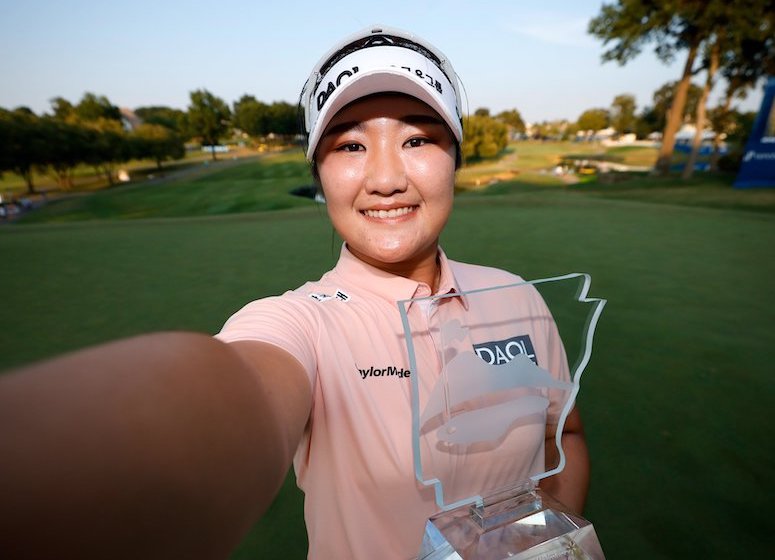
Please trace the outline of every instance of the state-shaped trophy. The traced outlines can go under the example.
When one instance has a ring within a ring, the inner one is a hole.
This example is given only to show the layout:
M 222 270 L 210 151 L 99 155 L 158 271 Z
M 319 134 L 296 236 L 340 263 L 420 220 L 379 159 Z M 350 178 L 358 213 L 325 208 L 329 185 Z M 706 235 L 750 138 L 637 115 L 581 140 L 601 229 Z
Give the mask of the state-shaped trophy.
M 427 521 L 419 560 L 584 559 L 605 558 L 593 525 L 546 493 L 538 483 L 561 472 L 567 463 L 561 440 L 565 422 L 573 408 L 583 372 L 590 359 L 595 328 L 606 300 L 588 297 L 590 276 L 575 272 L 564 276 L 398 301 L 411 370 L 412 440 L 415 476 L 421 485 L 433 488 L 439 512 Z

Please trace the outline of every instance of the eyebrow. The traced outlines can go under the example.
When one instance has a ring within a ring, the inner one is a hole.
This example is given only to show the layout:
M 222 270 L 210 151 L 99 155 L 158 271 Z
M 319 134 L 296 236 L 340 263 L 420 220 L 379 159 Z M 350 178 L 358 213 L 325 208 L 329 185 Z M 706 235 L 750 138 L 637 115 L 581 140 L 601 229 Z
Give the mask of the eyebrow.
M 407 124 L 414 125 L 439 125 L 444 126 L 445 123 L 439 118 L 431 115 L 419 114 L 421 115 L 408 115 L 399 119 Z
M 325 131 L 321 139 L 332 135 L 336 135 L 352 130 L 362 130 L 362 122 L 358 121 L 348 121 L 346 122 L 340 123 L 330 127 Z

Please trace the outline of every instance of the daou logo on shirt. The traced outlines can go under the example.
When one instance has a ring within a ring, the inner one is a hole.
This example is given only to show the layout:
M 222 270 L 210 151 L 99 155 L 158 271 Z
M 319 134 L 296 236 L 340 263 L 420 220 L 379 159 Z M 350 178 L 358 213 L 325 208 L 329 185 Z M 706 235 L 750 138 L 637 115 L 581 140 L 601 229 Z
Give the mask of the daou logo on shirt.
M 499 365 L 508 362 L 518 355 L 522 354 L 526 356 L 537 365 L 538 364 L 533 345 L 529 335 L 522 335 L 499 341 L 492 341 L 474 345 L 474 349 L 477 355 L 485 362 L 492 365 Z

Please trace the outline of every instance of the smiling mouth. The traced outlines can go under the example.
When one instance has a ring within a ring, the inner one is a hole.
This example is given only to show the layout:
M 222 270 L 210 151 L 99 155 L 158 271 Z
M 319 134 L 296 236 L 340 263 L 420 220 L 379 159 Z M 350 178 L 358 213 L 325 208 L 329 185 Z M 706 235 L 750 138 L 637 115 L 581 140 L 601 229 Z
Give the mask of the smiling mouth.
M 363 210 L 362 213 L 368 217 L 383 219 L 395 218 L 403 216 L 415 211 L 417 208 L 415 205 L 410 207 L 404 207 L 387 210 Z

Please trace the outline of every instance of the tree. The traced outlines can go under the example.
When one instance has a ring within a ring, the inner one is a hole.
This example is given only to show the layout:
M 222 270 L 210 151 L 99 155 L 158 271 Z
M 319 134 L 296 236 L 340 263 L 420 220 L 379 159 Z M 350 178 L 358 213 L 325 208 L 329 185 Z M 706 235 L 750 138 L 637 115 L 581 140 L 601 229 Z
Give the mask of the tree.
M 67 100 L 61 97 L 55 97 L 50 100 L 54 118 L 63 122 L 69 122 L 73 121 L 77 118 L 76 116 L 75 107 Z
M 285 136 L 289 136 L 298 133 L 299 126 L 298 123 L 298 110 L 296 106 L 286 102 L 274 102 L 269 106 L 267 127 L 269 133 Z
M 517 109 L 512 109 L 507 111 L 503 111 L 496 116 L 496 119 L 510 127 L 514 132 L 523 133 L 525 132 L 526 127 L 521 115 Z
M 150 158 L 155 161 L 159 170 L 162 170 L 162 162 L 169 159 L 181 159 L 185 154 L 185 149 L 184 144 L 180 136 L 170 129 L 161 125 L 144 123 L 137 128 L 132 134 L 132 139 L 134 142 L 134 153 L 135 157 L 144 158 Z
M 250 95 L 244 95 L 233 105 L 233 125 L 244 132 L 253 137 L 259 137 L 264 136 L 270 132 L 269 127 L 269 106 Z
M 86 92 L 74 109 L 75 114 L 80 121 L 85 122 L 93 122 L 102 120 L 115 121 L 121 122 L 121 113 L 118 107 L 111 104 L 109 100 L 104 96 L 98 96 L 92 93 Z
M 667 123 L 668 114 L 674 103 L 676 91 L 679 85 L 677 81 L 673 81 L 664 84 L 653 93 L 653 109 L 655 123 L 659 130 L 664 130 Z M 695 113 L 702 91 L 700 87 L 692 83 L 690 83 L 686 93 L 686 98 L 679 121 L 680 125 L 690 122 L 691 116 Z
M 475 116 L 484 117 L 490 117 L 490 110 L 487 108 L 481 107 L 483 108 L 477 108 L 474 113 Z
M 602 54 L 603 62 L 615 60 L 621 65 L 638 55 L 644 45 L 654 41 L 657 45 L 655 51 L 658 57 L 664 62 L 671 62 L 678 51 L 687 50 L 687 55 L 682 73 L 668 116 L 656 165 L 656 169 L 662 174 L 669 172 L 676 134 L 679 127 L 697 53 L 704 36 L 704 30 L 698 24 L 706 3 L 698 0 L 673 0 L 669 2 L 618 0 L 618 4 L 604 4 L 598 17 L 591 20 L 588 29 L 590 33 L 603 41 L 605 46 L 612 41 L 614 45 Z
M 185 112 L 180 110 L 164 106 L 150 106 L 146 107 L 139 107 L 133 111 L 145 124 L 160 125 L 181 135 L 185 133 L 187 117 Z
M 734 111 L 735 125 L 729 134 L 728 138 L 729 142 L 736 144 L 742 148 L 745 144 L 753 129 L 757 116 L 757 112 L 755 111 L 742 112 Z
M 234 105 L 234 112 L 233 125 L 253 137 L 263 137 L 270 134 L 285 137 L 297 134 L 299 130 L 298 115 L 298 110 L 296 106 L 286 102 L 274 102 L 270 105 L 257 100 L 252 95 L 243 95 Z
M 721 73 L 727 83 L 726 98 L 744 97 L 746 90 L 753 87 L 765 76 L 775 76 L 775 11 L 775 6 L 766 14 L 758 26 L 746 36 L 735 42 L 730 49 L 721 54 Z
M 53 117 L 45 125 L 45 132 L 51 143 L 47 148 L 46 163 L 55 171 L 60 188 L 72 188 L 72 168 L 80 163 L 86 163 L 93 166 L 97 172 L 103 174 L 111 186 L 115 182 L 114 169 L 117 163 L 126 161 L 131 158 L 132 148 L 122 123 L 120 110 L 104 96 L 100 96 L 87 92 L 76 106 L 61 97 L 52 98 Z
M 601 108 L 595 108 L 586 110 L 582 113 L 577 121 L 578 128 L 582 131 L 590 131 L 594 132 L 605 128 L 609 126 L 610 118 L 608 110 Z
M 739 151 L 744 143 L 753 121 L 750 119 L 750 124 L 747 129 L 745 127 L 748 120 L 745 115 L 736 110 L 729 107 L 725 100 L 719 105 L 713 108 L 708 111 L 708 118 L 712 129 L 714 133 L 713 148 L 708 168 L 712 171 L 718 171 L 719 166 L 721 142 L 726 139 L 731 142 L 737 140 L 739 145 L 733 148 L 735 152 Z M 740 140 L 742 134 L 742 142 Z
M 705 82 L 702 96 L 697 108 L 696 119 L 696 133 L 693 141 L 691 153 L 682 175 L 685 179 L 692 175 L 705 128 L 707 127 L 707 99 L 714 86 L 719 69 L 724 66 L 728 67 L 727 73 L 733 80 L 735 86 L 741 87 L 755 84 L 749 80 L 757 74 L 761 76 L 765 70 L 772 70 L 775 65 L 775 3 L 771 0 L 732 0 L 728 2 L 711 2 L 704 15 L 708 35 L 705 41 L 702 68 L 705 72 Z M 751 61 L 755 61 L 759 66 L 758 71 L 751 68 Z M 739 74 L 746 71 L 748 80 L 739 78 L 746 75 Z
M 656 114 L 652 106 L 645 106 L 642 110 L 636 117 L 634 132 L 639 139 L 647 138 L 652 133 L 663 129 L 663 127 L 658 127 Z
M 672 81 L 664 84 L 654 92 L 652 98 L 654 104 L 645 107 L 637 117 L 635 126 L 638 137 L 645 137 L 654 132 L 662 132 L 666 125 L 668 113 L 673 102 L 678 82 Z M 701 88 L 690 82 L 681 120 L 681 124 L 690 122 L 692 114 L 696 113 L 696 107 L 701 95 Z
M 32 174 L 34 169 L 42 166 L 45 158 L 46 140 L 38 117 L 28 108 L 23 107 L 10 111 L 0 109 L 0 154 L 0 171 L 13 171 L 24 179 L 29 195 L 36 193 Z
M 710 122 L 714 132 L 713 149 L 710 164 L 710 171 L 717 171 L 720 145 L 723 137 L 732 137 L 744 129 L 745 118 L 738 112 L 732 109 L 732 102 L 737 98 L 745 98 L 747 90 L 753 87 L 765 76 L 775 75 L 775 33 L 773 33 L 775 11 L 775 7 L 765 12 L 759 26 L 749 27 L 742 38 L 733 42 L 731 48 L 721 53 L 720 72 L 727 84 L 723 100 L 717 107 L 710 112 Z
M 229 120 L 231 115 L 228 105 L 222 100 L 206 90 L 197 90 L 190 93 L 190 104 L 188 108 L 188 123 L 192 134 L 201 137 L 204 144 L 211 146 L 212 159 L 216 161 L 215 147 L 218 143 L 220 138 L 229 128 Z
M 636 119 L 635 113 L 636 109 L 636 104 L 635 97 L 630 94 L 620 94 L 614 98 L 611 106 L 610 119 L 611 126 L 620 134 L 629 133 L 635 131 Z
M 716 73 L 718 69 L 719 63 L 720 44 L 721 40 L 717 35 L 708 40 L 706 47 L 708 51 L 707 55 L 708 61 L 706 71 L 706 79 L 697 105 L 695 127 L 695 134 L 692 143 L 691 152 L 682 172 L 682 178 L 687 179 L 692 176 L 698 156 L 706 125 L 707 99 L 713 87 Z
M 571 123 L 563 119 L 549 121 L 547 120 L 535 123 L 532 126 L 531 136 L 533 139 L 548 140 L 566 140 L 570 137 L 575 135 L 578 131 L 578 127 L 576 123 Z
M 508 133 L 506 125 L 490 117 L 473 115 L 464 119 L 464 128 L 466 132 L 461 149 L 464 160 L 475 158 L 491 158 L 496 156 L 508 145 Z
M 128 161 L 132 158 L 132 145 L 128 136 L 122 125 L 119 121 L 101 118 L 97 120 L 83 125 L 84 132 L 89 140 L 83 154 L 84 162 L 93 165 L 98 172 L 103 174 L 111 186 L 115 183 L 115 176 L 114 172 L 116 164 Z
M 672 0 L 668 2 L 656 2 L 649 0 L 619 0 L 617 5 L 604 5 L 600 15 L 590 22 L 589 31 L 606 43 L 612 41 L 616 44 L 603 55 L 603 60 L 617 60 L 621 65 L 638 54 L 642 45 L 649 42 L 657 42 L 656 53 L 663 61 L 670 62 L 678 51 L 687 50 L 687 58 L 667 118 L 656 168 L 661 173 L 668 173 L 675 141 L 675 134 L 680 126 L 692 74 L 705 70 L 705 80 L 696 111 L 697 133 L 689 163 L 695 158 L 705 123 L 706 100 L 715 82 L 716 72 L 722 67 L 748 64 L 738 62 L 742 55 L 742 45 L 752 42 L 759 44 L 764 59 L 771 58 L 775 25 L 775 2 L 771 0 Z M 687 175 L 693 171 L 693 164 L 688 166 Z
M 40 119 L 43 136 L 46 142 L 46 150 L 43 163 L 51 168 L 57 180 L 59 187 L 63 189 L 69 189 L 73 187 L 72 172 L 77 165 L 86 161 L 85 155 L 92 139 L 84 127 L 75 123 L 66 122 L 51 116 L 45 116 Z

